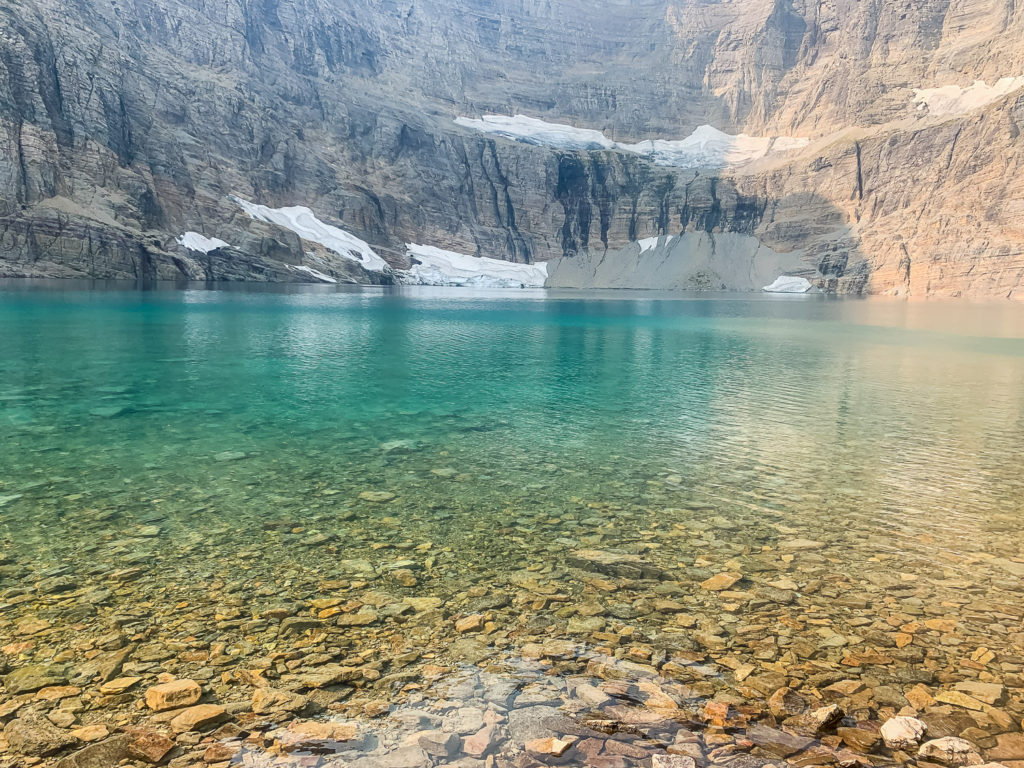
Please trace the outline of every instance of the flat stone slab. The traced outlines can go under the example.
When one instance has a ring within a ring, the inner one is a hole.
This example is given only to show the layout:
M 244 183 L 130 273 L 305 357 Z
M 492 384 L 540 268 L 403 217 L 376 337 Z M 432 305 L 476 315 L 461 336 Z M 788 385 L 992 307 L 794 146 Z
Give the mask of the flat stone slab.
M 647 562 L 638 555 L 591 549 L 577 549 L 569 553 L 567 557 L 568 565 L 588 571 L 627 578 L 636 579 L 651 579 L 660 578 L 663 574 L 663 570 Z

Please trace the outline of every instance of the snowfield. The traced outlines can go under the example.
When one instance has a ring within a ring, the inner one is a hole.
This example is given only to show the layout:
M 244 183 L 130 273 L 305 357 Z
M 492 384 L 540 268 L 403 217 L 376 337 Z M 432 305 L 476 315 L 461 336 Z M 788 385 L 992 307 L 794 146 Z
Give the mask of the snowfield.
M 721 131 L 709 125 L 700 126 L 687 138 L 680 140 L 649 140 L 633 144 L 612 141 L 599 131 L 550 122 L 521 115 L 512 116 L 485 115 L 478 119 L 461 117 L 454 120 L 459 125 L 524 143 L 570 150 L 618 150 L 644 156 L 657 165 L 687 168 L 716 168 L 742 165 L 769 155 L 800 149 L 808 144 L 809 139 L 789 137 L 753 137 L 745 134 L 733 135 Z
M 414 264 L 408 271 L 397 270 L 396 275 L 399 282 L 410 285 L 459 286 L 494 288 L 522 288 L 543 287 L 547 279 L 547 267 L 546 263 L 534 264 L 521 264 L 495 259 L 466 255 L 433 247 L 410 243 L 405 247 Z
M 991 86 L 980 80 L 976 80 L 972 85 L 965 87 L 954 85 L 923 89 L 914 89 L 913 102 L 919 111 L 927 111 L 928 115 L 943 116 L 965 114 L 985 106 L 1010 93 L 1024 87 L 1024 76 L 1001 78 Z
M 221 247 L 229 247 L 228 243 L 222 240 L 215 238 L 209 238 L 199 233 L 192 231 L 186 232 L 175 241 L 189 250 L 206 254 Z
M 763 292 L 776 293 L 795 293 L 799 294 L 806 293 L 812 288 L 812 284 L 806 279 L 801 277 L 787 276 L 780 276 L 769 285 L 762 288 Z
M 391 271 L 389 265 L 369 247 L 366 242 L 339 228 L 320 221 L 309 208 L 300 206 L 275 209 L 249 202 L 232 195 L 231 200 L 241 207 L 250 217 L 291 230 L 306 240 L 317 243 L 345 258 L 358 262 L 368 271 L 383 272 Z

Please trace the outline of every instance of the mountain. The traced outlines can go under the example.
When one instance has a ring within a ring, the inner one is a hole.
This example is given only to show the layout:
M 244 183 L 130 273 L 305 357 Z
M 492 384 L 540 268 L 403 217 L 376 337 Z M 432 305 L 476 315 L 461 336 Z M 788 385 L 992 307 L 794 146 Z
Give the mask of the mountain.
M 784 273 L 805 277 L 826 290 L 915 296 L 1024 297 L 1024 6 L 1012 0 L 688 0 L 684 2 L 588 0 L 3 0 L 0 14 L 0 275 L 390 282 L 392 270 L 410 266 L 406 243 L 524 263 L 547 262 L 553 285 L 750 289 Z

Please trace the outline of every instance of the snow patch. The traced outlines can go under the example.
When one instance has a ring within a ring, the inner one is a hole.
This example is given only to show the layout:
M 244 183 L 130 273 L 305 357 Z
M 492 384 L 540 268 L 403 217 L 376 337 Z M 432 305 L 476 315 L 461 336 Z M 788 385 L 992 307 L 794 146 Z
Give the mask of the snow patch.
M 414 264 L 409 270 L 395 272 L 400 283 L 413 285 L 457 286 L 492 288 L 520 288 L 543 287 L 547 279 L 547 263 L 531 264 L 521 264 L 495 259 L 462 254 L 433 247 L 410 243 L 405 247 Z
M 636 241 L 640 249 L 640 253 L 643 253 L 649 250 L 652 250 L 658 246 L 661 236 L 656 236 L 654 237 L 646 238 Z M 672 240 L 674 236 L 670 235 L 665 240 L 665 246 Z
M 309 208 L 301 206 L 287 207 L 275 209 L 249 202 L 232 195 L 231 200 L 241 207 L 254 219 L 270 223 L 291 230 L 306 240 L 318 243 L 333 252 L 345 258 L 358 262 L 368 271 L 385 272 L 390 271 L 388 264 L 370 248 L 366 242 L 339 228 L 320 221 Z
M 812 288 L 812 284 L 805 278 L 792 276 L 779 276 L 769 285 L 762 288 L 763 292 L 778 293 L 806 293 Z
M 301 265 L 298 266 L 288 265 L 292 269 L 303 272 L 323 282 L 330 283 L 337 283 L 338 280 L 326 274 L 307 266 Z
M 965 114 L 985 106 L 1014 91 L 1024 87 L 1024 76 L 1018 77 L 1005 77 L 998 80 L 990 87 L 983 81 L 977 80 L 970 86 L 947 85 L 935 88 L 914 89 L 913 102 L 919 111 L 925 111 L 932 116 L 943 116 Z
M 459 117 L 454 121 L 460 125 L 525 143 L 574 150 L 595 150 L 616 148 L 616 142 L 606 138 L 599 130 L 577 128 L 566 124 L 552 123 L 523 115 L 510 116 L 496 115 L 485 115 L 478 119 Z
M 619 150 L 644 156 L 657 165 L 687 168 L 712 168 L 742 165 L 769 155 L 800 149 L 809 143 L 809 139 L 792 137 L 755 137 L 744 134 L 730 135 L 709 125 L 700 126 L 687 138 L 680 140 L 649 140 L 633 144 L 617 142 L 607 138 L 599 131 L 544 121 L 522 115 L 511 116 L 485 115 L 478 119 L 459 117 L 454 121 L 459 125 L 525 143 L 569 150 Z
M 221 247 L 229 247 L 228 243 L 222 240 L 215 238 L 209 238 L 199 233 L 192 231 L 187 231 L 175 241 L 189 250 L 206 254 Z

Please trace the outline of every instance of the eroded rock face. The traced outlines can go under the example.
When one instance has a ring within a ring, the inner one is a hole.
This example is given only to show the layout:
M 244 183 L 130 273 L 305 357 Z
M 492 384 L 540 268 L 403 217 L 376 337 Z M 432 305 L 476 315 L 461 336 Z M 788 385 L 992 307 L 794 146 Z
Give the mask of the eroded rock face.
M 18 0 L 14 13 L 0 19 L 0 275 L 317 281 L 304 265 L 341 282 L 386 282 L 390 279 L 247 216 L 228 195 L 276 206 L 303 205 L 365 240 L 394 266 L 405 267 L 407 241 L 523 262 L 558 258 L 583 260 L 570 282 L 622 281 L 618 272 L 590 277 L 588 262 L 603 257 L 631 265 L 631 242 L 686 232 L 698 246 L 669 256 L 697 255 L 705 265 L 673 273 L 680 287 L 747 289 L 747 272 L 707 244 L 742 242 L 756 265 L 777 263 L 829 290 L 914 295 L 1016 296 L 1024 267 L 1024 176 L 1018 172 L 1024 89 L 960 112 L 915 101 L 917 89 L 1024 75 L 1024 11 L 1010 2 L 921 3 L 895 13 L 872 4 L 837 1 L 734 0 L 713 5 L 650 0 L 601 6 L 574 0 L 533 8 L 508 0 L 417 0 L 402 7 L 367 1 L 281 0 L 272 4 L 155 1 L 127 7 L 104 0 Z M 529 115 L 602 131 L 616 141 L 683 138 L 704 122 L 731 133 L 810 138 L 810 145 L 794 154 L 733 170 L 667 168 L 619 151 L 568 151 L 517 143 L 454 125 L 454 117 L 488 112 Z M 231 245 L 202 255 L 175 242 L 187 230 Z M 635 283 L 649 281 L 642 263 Z

